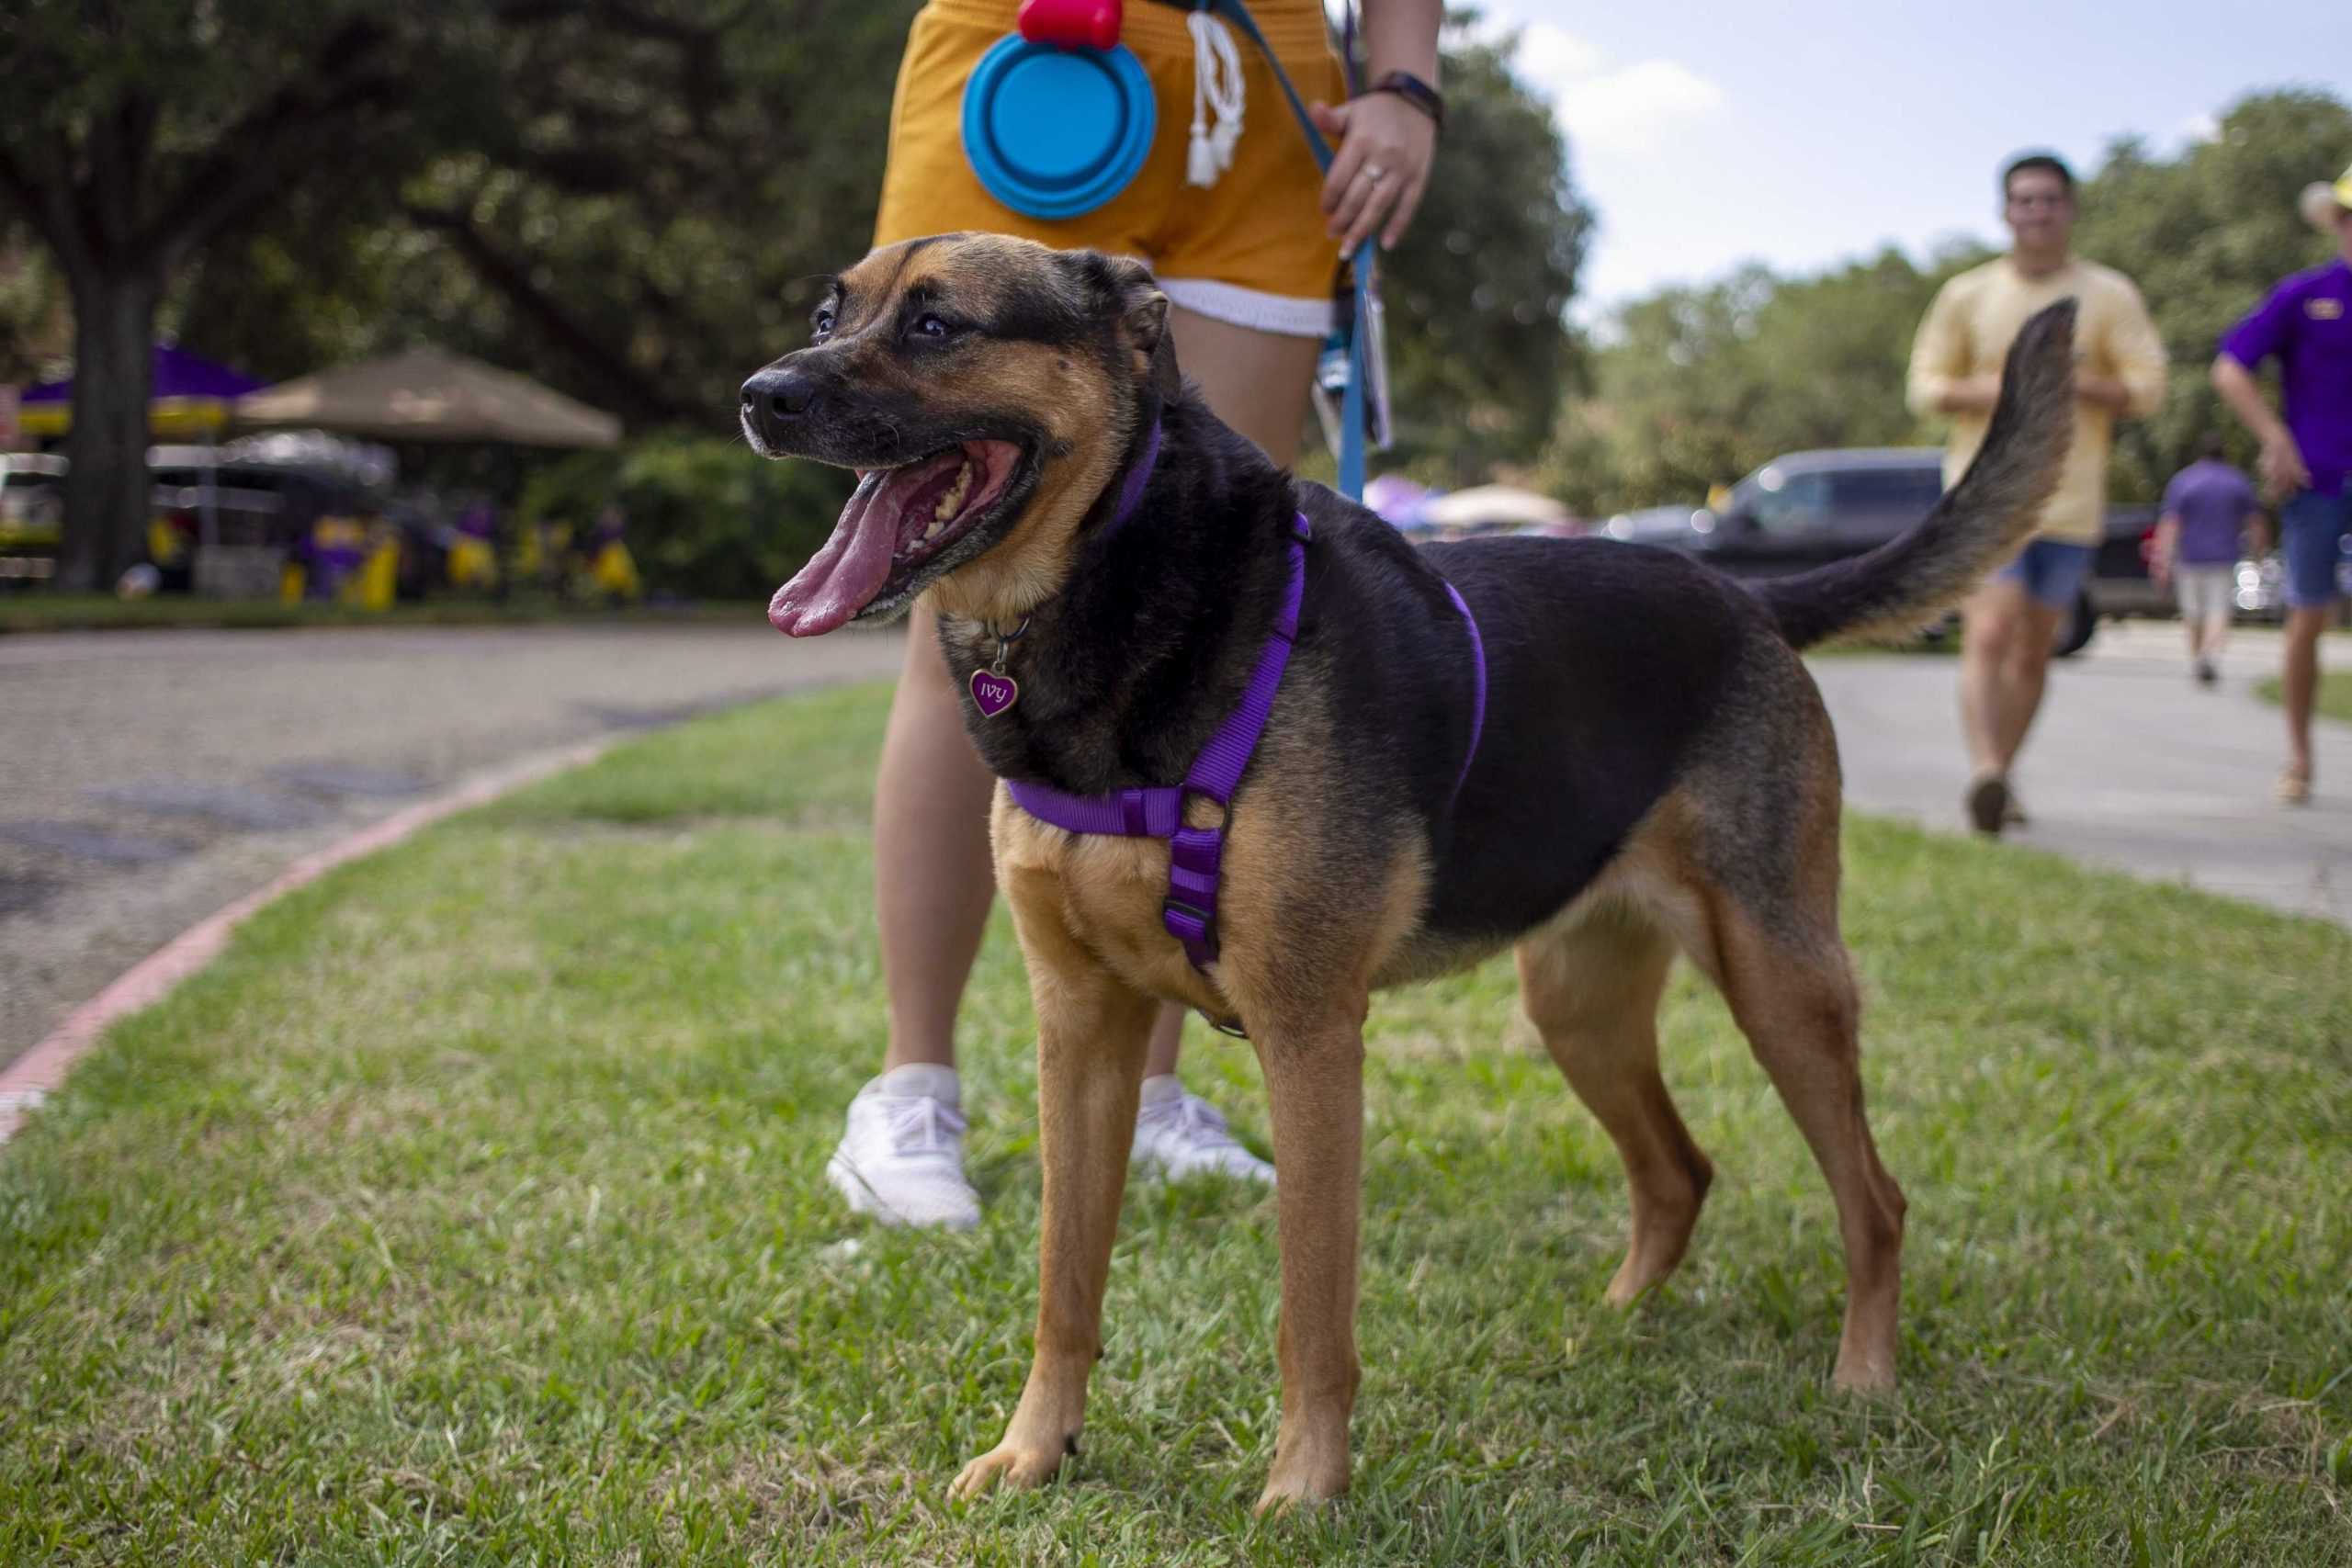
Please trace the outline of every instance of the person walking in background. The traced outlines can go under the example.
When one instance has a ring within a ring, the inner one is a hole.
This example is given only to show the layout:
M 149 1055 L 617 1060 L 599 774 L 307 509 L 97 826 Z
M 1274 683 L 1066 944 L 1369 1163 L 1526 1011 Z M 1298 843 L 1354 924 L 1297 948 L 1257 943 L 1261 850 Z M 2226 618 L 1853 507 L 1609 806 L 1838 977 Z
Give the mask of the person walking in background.
M 2001 172 L 2004 216 L 2014 240 L 2010 253 L 1951 278 L 1937 294 L 1916 336 L 1909 369 L 1909 399 L 1916 412 L 1952 418 L 1943 473 L 1947 488 L 1961 478 L 1984 439 L 2000 390 L 2000 367 L 2018 331 L 2032 313 L 2066 297 L 2078 299 L 2076 408 L 2073 440 L 2057 490 L 2041 514 L 2039 530 L 2009 564 L 1985 581 L 1963 604 L 1960 704 L 1972 774 L 1964 797 L 1967 818 L 1988 836 L 2026 820 L 2009 776 L 2041 701 L 2054 638 L 2080 589 L 2102 535 L 2109 450 L 2115 421 L 2149 414 L 2161 405 L 2165 385 L 2165 351 L 2137 289 L 2123 274 L 2072 254 L 2075 181 L 2067 164 L 2054 155 L 2032 152 L 2011 161 Z
M 2328 613 L 2340 595 L 2344 540 L 2352 531 L 2352 166 L 2335 181 L 2306 186 L 2301 205 L 2304 217 L 2338 244 L 2337 257 L 2324 265 L 2290 276 L 2224 337 L 2211 370 L 2212 383 L 2234 413 L 2262 442 L 2259 473 L 2266 489 L 2278 500 L 2288 608 L 2281 685 L 2289 734 L 2289 757 L 2276 789 L 2280 801 L 2307 804 L 2312 785 L 2311 721 L 2319 682 L 2318 646 Z M 2279 360 L 2283 418 L 2270 409 L 2253 373 L 2265 359 Z
M 1032 219 L 997 200 L 968 163 L 960 124 L 967 85 L 983 56 L 1016 27 L 1015 0 L 931 0 L 913 20 L 896 89 L 876 246 L 960 229 L 1011 233 L 1060 248 L 1090 247 L 1146 259 L 1172 305 L 1168 316 L 1181 367 L 1219 417 L 1286 468 L 1295 457 L 1331 310 L 1339 257 L 1369 237 L 1393 246 L 1413 216 L 1428 179 L 1444 105 L 1436 89 L 1441 0 L 1367 0 L 1363 24 L 1371 89 L 1349 101 L 1319 0 L 1251 0 L 1256 22 L 1338 153 L 1328 175 L 1319 170 L 1264 58 L 1245 40 L 1233 52 L 1241 91 L 1219 63 L 1225 23 L 1163 5 L 1127 0 L 1121 38 L 1146 69 L 1158 99 L 1158 135 L 1133 182 L 1098 209 L 1068 219 Z M 918 604 L 885 737 L 875 799 L 876 904 L 888 1025 L 882 1071 L 854 1099 L 827 1176 L 853 1209 L 888 1223 L 962 1228 L 978 1223 L 978 1197 L 965 1176 L 954 1025 L 994 893 L 987 815 L 995 782 L 971 745 L 926 605 Z M 1183 1014 L 1165 1006 L 1150 1043 L 1134 1151 L 1136 1168 L 1152 1176 L 1217 1172 L 1271 1183 L 1274 1171 L 1233 1137 L 1216 1110 L 1183 1089 L 1175 1074 Z M 1195 89 L 1247 114 L 1196 140 L 1193 127 L 1206 112 Z
M 2217 662 L 2232 625 L 2242 537 L 2250 531 L 2259 536 L 2265 520 L 2253 487 L 2245 475 L 2226 461 L 2220 434 L 2212 433 L 2200 441 L 2199 459 L 2175 476 L 2166 488 L 2149 567 L 2159 587 L 2169 578 L 2176 589 L 2195 678 L 2207 685 L 2218 680 Z

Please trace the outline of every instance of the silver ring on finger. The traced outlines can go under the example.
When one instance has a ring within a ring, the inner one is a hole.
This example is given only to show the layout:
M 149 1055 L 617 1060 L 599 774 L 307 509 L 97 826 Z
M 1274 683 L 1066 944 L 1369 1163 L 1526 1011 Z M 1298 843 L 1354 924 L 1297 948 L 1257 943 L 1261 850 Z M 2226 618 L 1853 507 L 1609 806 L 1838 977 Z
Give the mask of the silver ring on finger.
M 1386 178 L 1388 171 L 1377 165 L 1367 164 L 1360 170 L 1361 175 L 1373 185 L 1377 186 Z

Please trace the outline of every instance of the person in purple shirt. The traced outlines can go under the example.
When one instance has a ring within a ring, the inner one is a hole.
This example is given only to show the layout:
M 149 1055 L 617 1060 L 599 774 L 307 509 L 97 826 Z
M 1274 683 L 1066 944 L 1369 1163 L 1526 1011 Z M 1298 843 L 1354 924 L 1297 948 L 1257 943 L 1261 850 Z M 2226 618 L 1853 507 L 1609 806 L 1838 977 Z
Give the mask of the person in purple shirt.
M 2232 624 L 2243 535 L 2260 528 L 2264 517 L 2252 484 L 2242 472 L 2225 460 L 2221 434 L 2212 432 L 2200 442 L 2199 459 L 2175 476 L 2165 492 L 2150 564 L 2152 577 L 2160 587 L 2169 578 L 2176 587 L 2196 680 L 2210 686 L 2219 678 L 2216 664 Z
M 2223 339 L 2212 370 L 2213 384 L 2239 419 L 2262 440 L 2261 478 L 2273 495 L 2282 499 L 2280 525 L 2289 611 L 2282 682 L 2290 751 L 2277 789 L 2281 801 L 2307 803 L 2312 787 L 2311 719 L 2318 682 L 2317 647 L 2325 620 L 2340 592 L 2344 541 L 2352 529 L 2352 167 L 2341 178 L 2306 187 L 2303 214 L 2338 243 L 2339 254 L 2325 265 L 2288 277 Z M 2268 408 L 2253 373 L 2263 359 L 2279 360 L 2283 417 Z

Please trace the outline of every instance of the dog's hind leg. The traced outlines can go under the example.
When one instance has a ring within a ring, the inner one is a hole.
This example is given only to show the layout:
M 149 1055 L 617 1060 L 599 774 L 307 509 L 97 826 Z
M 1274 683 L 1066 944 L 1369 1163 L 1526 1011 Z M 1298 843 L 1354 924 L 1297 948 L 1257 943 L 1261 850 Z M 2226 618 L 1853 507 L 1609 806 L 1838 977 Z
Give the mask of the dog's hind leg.
M 1787 909 L 1771 920 L 1759 919 L 1726 893 L 1710 898 L 1714 953 L 1711 967 L 1736 1021 L 1815 1154 L 1835 1197 L 1847 1261 L 1848 1292 L 1840 1347 L 1833 1380 L 1841 1388 L 1881 1391 L 1895 1383 L 1900 1253 L 1905 1204 L 1899 1188 L 1882 1164 L 1864 1114 L 1859 1067 L 1859 1002 L 1847 953 L 1836 933 L 1833 890 L 1826 908 L 1807 919 Z M 1834 890 L 1834 839 L 1829 874 Z
M 1797 659 L 1761 646 L 1743 669 L 1743 686 L 1724 697 L 1719 728 L 1657 825 L 1657 875 L 1645 885 L 1649 898 L 1685 951 L 1713 980 L 1809 1145 L 1835 1199 L 1847 1264 L 1848 1297 L 1834 1382 L 1844 1389 L 1885 1389 L 1894 1383 L 1904 1196 L 1881 1162 L 1865 1116 L 1859 1066 L 1859 998 L 1839 928 L 1840 783 L 1835 736 L 1820 697 Z
M 1628 1250 L 1606 1293 L 1610 1303 L 1625 1306 L 1675 1269 L 1684 1253 L 1713 1176 L 1712 1168 L 1680 1120 L 1658 1069 L 1656 1013 L 1675 948 L 1668 934 L 1638 910 L 1601 908 L 1569 924 L 1541 931 L 1516 950 L 1523 1006 L 1568 1082 L 1613 1140 L 1624 1165 L 1631 1196 L 1632 1234 Z
M 1101 1350 L 1101 1310 L 1132 1145 L 1147 1042 L 1157 1004 L 1118 980 L 1072 939 L 1061 919 L 1058 897 L 1049 890 L 1025 890 L 1018 874 L 1006 881 L 1030 972 L 1038 1028 L 1040 1150 L 1043 1174 L 1039 1298 L 1032 1368 L 1020 1402 L 1000 1445 L 967 1464 L 952 1486 L 955 1496 L 978 1495 L 1001 1477 L 1013 1486 L 1034 1486 L 1049 1478 L 1077 1448 L 1090 1374 Z

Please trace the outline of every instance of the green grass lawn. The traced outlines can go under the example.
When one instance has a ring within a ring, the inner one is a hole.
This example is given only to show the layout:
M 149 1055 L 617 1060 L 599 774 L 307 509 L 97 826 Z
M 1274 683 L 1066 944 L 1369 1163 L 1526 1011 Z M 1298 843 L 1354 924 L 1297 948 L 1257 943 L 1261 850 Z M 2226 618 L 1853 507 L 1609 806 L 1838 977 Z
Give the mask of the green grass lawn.
M 1868 996 L 1866 1072 L 1881 1145 L 1910 1198 L 1902 1391 L 1880 1403 L 1830 1395 L 1841 1278 L 1830 1199 L 1720 1004 L 1684 974 L 1663 1020 L 1669 1077 L 1720 1177 L 1689 1263 L 1630 1317 L 1600 1304 L 1625 1222 L 1619 1167 L 1607 1141 L 1516 1026 L 1508 964 L 1379 1001 L 1370 1022 L 1366 1212 L 1354 1493 L 1328 1510 L 1253 1521 L 1277 1417 L 1272 1204 L 1216 1183 L 1130 1194 L 1083 1455 L 1056 1488 L 963 1506 L 944 1499 L 956 1466 L 997 1439 L 1026 1365 L 1038 1203 L 1028 1000 L 1001 918 L 982 956 L 963 1036 L 973 1168 L 989 1215 L 966 1236 L 877 1232 L 848 1220 L 820 1179 L 844 1102 L 874 1067 L 881 1032 L 863 814 L 885 694 L 868 687 L 742 710 L 661 735 L 333 876 L 257 917 L 210 970 L 123 1027 L 0 1157 L 0 1562 L 407 1563 L 2327 1563 L 2352 1560 L 2352 939 L 2335 928 L 2074 869 L 2052 859 L 1856 819 L 1849 829 L 1848 921 Z M 1196 1029 L 1187 1073 L 1264 1146 L 1254 1058 Z
M 2318 715 L 2352 723 L 2352 670 L 2339 670 L 2330 673 L 2324 667 L 2315 705 Z M 2261 698 L 2275 705 L 2280 701 L 2280 684 L 2276 677 L 2262 680 L 2255 689 Z
M 521 624 L 562 620 L 620 620 L 739 619 L 757 609 L 752 604 L 689 603 L 611 608 L 539 597 L 519 597 L 502 602 L 454 598 L 398 604 L 380 612 L 326 603 L 285 604 L 276 600 L 213 600 L 176 594 L 127 601 L 105 594 L 68 594 L 30 592 L 0 595 L 0 636 L 12 633 L 171 628 L 272 628 L 296 626 Z

